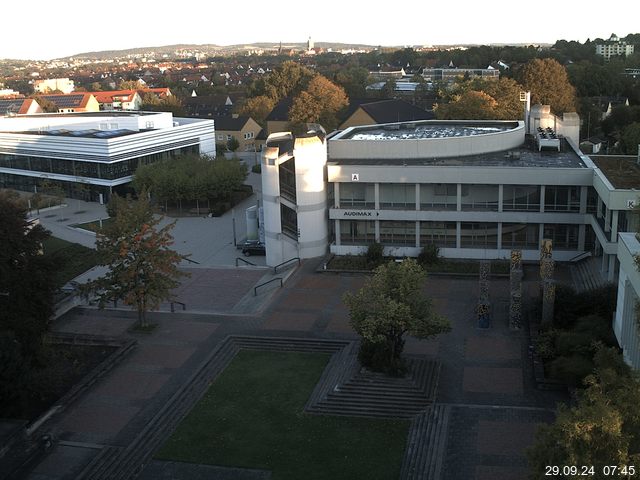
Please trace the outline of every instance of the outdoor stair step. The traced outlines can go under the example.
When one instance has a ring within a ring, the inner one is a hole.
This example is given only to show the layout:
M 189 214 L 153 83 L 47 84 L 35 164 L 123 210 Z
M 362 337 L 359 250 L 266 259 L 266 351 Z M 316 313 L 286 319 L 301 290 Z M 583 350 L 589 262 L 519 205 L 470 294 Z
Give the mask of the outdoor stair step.
M 335 396 L 330 394 L 326 401 L 321 403 L 327 404 L 342 405 L 357 405 L 380 406 L 387 408 L 399 407 L 418 407 L 422 408 L 432 403 L 427 399 L 420 399 L 420 400 L 400 398 L 377 398 L 369 396 L 359 396 L 361 397 L 351 396 L 347 397 L 343 396 Z
M 425 407 L 417 408 L 398 409 L 397 407 L 391 408 L 386 408 L 362 406 L 332 406 L 324 405 L 315 407 L 310 411 L 313 413 L 335 415 L 354 416 L 352 415 L 363 416 L 372 416 L 394 418 L 410 418 L 425 409 Z

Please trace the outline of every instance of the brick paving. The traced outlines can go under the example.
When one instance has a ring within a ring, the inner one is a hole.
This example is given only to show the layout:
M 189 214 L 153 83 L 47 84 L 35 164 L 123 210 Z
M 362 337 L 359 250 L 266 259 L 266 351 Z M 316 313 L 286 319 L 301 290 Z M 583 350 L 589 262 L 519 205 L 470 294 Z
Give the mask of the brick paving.
M 127 332 L 136 319 L 132 312 L 77 309 L 63 317 L 54 327 L 61 331 L 137 338 L 138 348 L 67 410 L 44 426 L 67 444 L 53 451 L 34 471 L 31 478 L 37 480 L 75 478 L 75 473 L 95 457 L 101 446 L 125 447 L 133 442 L 168 401 L 227 335 L 236 333 L 263 336 L 289 336 L 350 340 L 357 338 L 348 324 L 348 311 L 341 300 L 343 293 L 361 288 L 365 280 L 364 276 L 314 273 L 316 262 L 307 261 L 296 271 L 284 287 L 272 294 L 270 304 L 259 313 L 246 316 L 231 316 L 182 313 L 154 313 L 149 316 L 159 326 L 149 336 Z M 526 460 L 524 450 L 531 442 L 535 425 L 552 420 L 555 402 L 564 398 L 559 394 L 539 391 L 534 386 L 527 356 L 527 339 L 523 332 L 510 332 L 504 306 L 508 298 L 508 279 L 492 279 L 490 290 L 493 312 L 491 328 L 478 329 L 474 313 L 478 289 L 477 279 L 431 276 L 424 287 L 437 311 L 451 320 L 452 332 L 427 341 L 407 337 L 406 354 L 435 359 L 443 364 L 435 404 L 451 406 L 450 420 L 443 438 L 442 478 L 447 480 L 514 479 L 526 478 Z M 218 312 L 228 312 L 249 293 L 265 271 L 252 270 L 218 269 L 195 279 L 199 285 L 184 286 L 183 294 L 190 298 L 186 303 Z M 525 279 L 524 291 L 536 294 L 536 282 Z M 83 442 L 98 444 L 89 451 Z

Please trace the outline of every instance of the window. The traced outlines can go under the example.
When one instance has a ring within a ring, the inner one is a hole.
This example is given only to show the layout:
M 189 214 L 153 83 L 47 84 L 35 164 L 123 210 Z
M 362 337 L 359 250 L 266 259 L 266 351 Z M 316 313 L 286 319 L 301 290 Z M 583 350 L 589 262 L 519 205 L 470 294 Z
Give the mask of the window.
M 545 189 L 545 211 L 555 211 L 578 212 L 580 207 L 580 186 L 547 186 Z
M 456 247 L 456 222 L 438 222 L 422 221 L 420 224 L 420 246 L 423 246 L 431 244 L 441 247 Z
M 295 158 L 292 158 L 280 164 L 279 173 L 280 193 L 282 197 L 296 203 L 296 189 L 295 166 Z
M 226 137 L 227 141 L 229 141 L 234 137 L 231 135 L 227 135 Z
M 416 236 L 415 221 L 380 221 L 380 243 L 387 245 L 404 245 L 415 246 Z
M 342 245 L 368 245 L 375 242 L 375 221 L 369 221 L 361 220 L 357 221 L 347 220 L 340 220 L 340 240 Z
M 457 210 L 457 184 L 420 184 L 420 210 Z
M 298 239 L 299 235 L 297 220 L 297 215 L 296 211 L 282 204 L 281 205 L 281 227 L 282 233 L 296 240 Z
M 380 199 L 380 208 L 399 209 L 415 209 L 415 184 L 383 184 L 385 183 L 379 185 Z
M 511 185 L 504 185 L 503 190 L 503 211 L 540 211 L 540 186 Z
M 224 136 L 222 134 L 218 134 L 217 137 L 218 140 L 224 140 Z
M 579 227 L 578 225 L 558 224 L 544 224 L 544 238 L 552 239 L 552 245 L 553 249 L 562 250 L 578 250 L 578 237 Z
M 374 184 L 370 183 L 339 183 L 339 189 L 340 193 L 339 200 L 339 206 L 342 208 L 356 207 L 361 208 L 375 208 L 375 202 L 374 198 L 375 194 Z
M 485 248 L 497 249 L 497 223 L 469 222 L 463 222 L 461 225 L 461 248 Z
M 462 210 L 471 211 L 469 210 L 492 211 L 498 211 L 499 189 L 498 185 L 463 185 L 462 200 Z
M 502 248 L 507 249 L 517 248 L 518 249 L 537 249 L 539 244 L 539 224 L 502 223 Z

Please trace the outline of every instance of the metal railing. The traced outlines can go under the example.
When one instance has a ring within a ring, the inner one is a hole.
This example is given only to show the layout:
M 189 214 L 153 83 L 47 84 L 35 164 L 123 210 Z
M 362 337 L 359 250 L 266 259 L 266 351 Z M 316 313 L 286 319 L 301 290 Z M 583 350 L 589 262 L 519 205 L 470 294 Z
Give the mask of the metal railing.
M 278 268 L 290 263 L 294 261 L 297 261 L 299 266 L 301 262 L 301 260 L 299 257 L 295 257 L 290 259 L 289 259 L 273 267 L 273 273 L 276 274 Z
M 257 292 L 258 288 L 265 286 L 273 282 L 278 281 L 279 281 L 280 285 L 279 286 L 281 289 L 283 286 L 283 280 L 281 277 L 277 277 L 258 285 L 254 287 L 254 296 L 257 296 Z
M 170 302 L 170 310 L 173 314 L 175 311 L 175 306 L 173 305 L 177 304 L 181 306 L 182 306 L 182 310 L 185 311 L 186 309 L 186 304 L 182 302 L 177 301 L 174 301 Z
M 255 266 L 257 265 L 241 257 L 236 257 L 235 262 L 235 266 L 238 267 L 238 261 L 241 261 L 248 265 Z
M 579 261 L 592 256 L 592 252 L 590 251 L 585 251 L 575 256 L 568 260 L 568 262 L 575 263 Z

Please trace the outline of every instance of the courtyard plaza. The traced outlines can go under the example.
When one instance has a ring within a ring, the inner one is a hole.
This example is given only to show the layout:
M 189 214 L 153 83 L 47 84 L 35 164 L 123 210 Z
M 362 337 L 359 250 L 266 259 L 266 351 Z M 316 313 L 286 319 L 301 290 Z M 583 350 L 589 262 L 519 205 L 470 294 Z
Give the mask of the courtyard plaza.
M 208 280 L 194 279 L 184 294 L 187 311 L 153 312 L 148 316 L 158 327 L 150 334 L 131 333 L 136 314 L 123 309 L 76 308 L 58 319 L 51 328 L 57 332 L 97 335 L 137 340 L 136 348 L 68 407 L 45 422 L 38 431 L 53 433 L 58 445 L 30 472 L 29 479 L 110 478 L 109 468 L 118 469 L 126 459 L 144 479 L 161 478 L 253 479 L 270 478 L 270 472 L 152 460 L 153 452 L 139 446 L 167 439 L 171 432 L 160 433 L 164 408 L 178 395 L 191 395 L 185 385 L 230 335 L 275 338 L 358 340 L 349 323 L 348 312 L 341 299 L 344 292 L 357 290 L 364 284 L 365 276 L 316 272 L 323 259 L 311 259 L 279 275 L 288 277 L 283 288 L 268 288 L 254 296 L 254 288 L 266 272 L 249 267 L 217 268 Z M 478 296 L 478 278 L 430 275 L 424 288 L 437 311 L 451 319 L 452 332 L 430 340 L 406 339 L 406 355 L 438 361 L 442 364 L 434 406 L 446 408 L 448 421 L 439 438 L 439 479 L 527 479 L 526 447 L 532 444 L 537 424 L 553 421 L 556 402 L 566 399 L 560 394 L 536 389 L 531 369 L 526 331 L 510 331 L 507 324 L 509 278 L 491 278 L 492 321 L 489 329 L 478 329 L 475 308 Z M 526 267 L 523 288 L 529 306 L 538 292 L 537 269 Z M 190 312 L 190 304 L 200 304 L 199 313 Z M 211 296 L 207 301 L 197 300 L 203 296 Z

